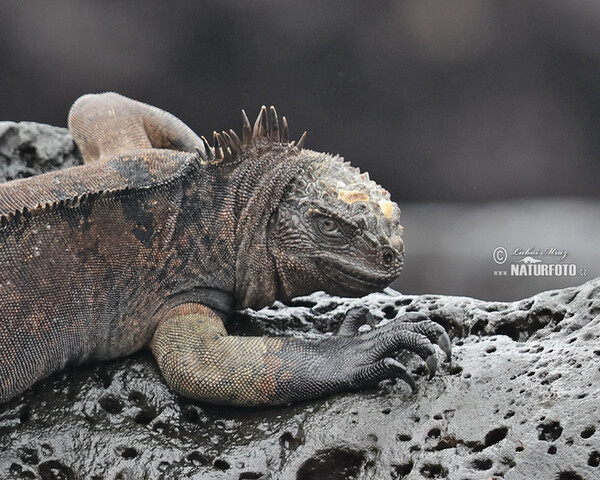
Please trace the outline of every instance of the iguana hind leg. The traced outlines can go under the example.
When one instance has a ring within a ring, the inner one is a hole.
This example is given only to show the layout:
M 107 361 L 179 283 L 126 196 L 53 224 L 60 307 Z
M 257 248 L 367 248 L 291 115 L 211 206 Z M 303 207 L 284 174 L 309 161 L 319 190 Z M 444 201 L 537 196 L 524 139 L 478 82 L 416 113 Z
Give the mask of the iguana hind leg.
M 435 370 L 435 352 L 430 338 L 436 339 L 446 335 L 440 326 L 435 335 L 432 328 L 427 327 L 428 336 L 406 328 L 407 323 L 395 322 L 369 332 L 349 335 L 351 328 L 344 328 L 344 335 L 329 337 L 319 341 L 310 341 L 288 337 L 244 337 L 228 336 L 220 318 L 207 307 L 195 304 L 184 304 L 172 310 L 158 326 L 151 343 L 151 347 L 164 376 L 171 387 L 184 396 L 213 403 L 244 405 L 275 405 L 321 397 L 332 393 L 371 386 L 385 379 L 399 377 L 415 388 L 414 380 L 404 367 L 391 357 L 400 349 L 409 349 L 420 355 L 426 362 L 431 371 Z M 348 323 L 357 324 L 356 318 L 351 318 Z
M 173 115 L 158 108 L 136 101 L 115 93 L 109 92 L 98 94 L 90 94 L 80 97 L 73 105 L 69 113 L 68 124 L 74 139 L 82 153 L 85 163 L 90 163 L 100 159 L 144 148 L 161 148 L 193 152 L 196 147 L 203 149 L 203 142 L 189 127 Z

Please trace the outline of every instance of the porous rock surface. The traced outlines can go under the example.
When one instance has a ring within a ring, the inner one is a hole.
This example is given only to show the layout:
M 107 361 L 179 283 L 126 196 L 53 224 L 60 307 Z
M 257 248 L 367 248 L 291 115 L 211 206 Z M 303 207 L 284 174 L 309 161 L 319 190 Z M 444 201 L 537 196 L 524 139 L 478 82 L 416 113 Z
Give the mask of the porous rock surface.
M 23 178 L 58 169 L 74 166 L 82 163 L 82 158 L 67 129 L 31 122 L 14 122 L 2 121 L 0 125 L 0 182 Z
M 358 393 L 348 393 L 286 407 L 254 409 L 213 406 L 187 400 L 171 392 L 161 378 L 151 355 L 146 351 L 127 358 L 70 368 L 45 379 L 0 408 L 0 479 L 293 479 L 411 479 L 434 478 L 467 479 L 525 479 L 592 480 L 600 476 L 600 278 L 580 286 L 541 293 L 531 298 L 510 303 L 481 301 L 469 298 L 431 295 L 416 296 L 376 293 L 360 299 L 342 299 L 318 293 L 296 300 L 291 308 L 278 304 L 258 312 L 246 311 L 236 315 L 228 324 L 231 333 L 254 335 L 293 335 L 309 339 L 334 332 L 347 308 L 366 304 L 378 320 L 390 321 L 405 312 L 422 311 L 448 329 L 455 345 L 451 364 L 440 363 L 438 374 L 428 383 L 422 362 L 407 354 L 399 355 L 417 378 L 419 389 L 414 395 L 402 382 L 384 382 L 378 388 Z M 69 135 L 60 130 L 62 141 Z

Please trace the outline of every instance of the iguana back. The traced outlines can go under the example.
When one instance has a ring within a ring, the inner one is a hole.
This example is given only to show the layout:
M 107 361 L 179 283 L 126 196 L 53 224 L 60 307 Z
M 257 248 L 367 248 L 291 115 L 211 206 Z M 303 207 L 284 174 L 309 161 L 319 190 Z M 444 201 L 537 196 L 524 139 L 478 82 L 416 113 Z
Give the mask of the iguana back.
M 0 185 L 0 302 L 1 308 L 0 349 L 3 353 L 0 365 L 0 401 L 42 377 L 71 363 L 121 356 L 137 350 L 149 341 L 155 327 L 152 314 L 161 304 L 158 278 L 166 266 L 169 254 L 168 244 L 173 233 L 186 178 L 196 174 L 199 168 L 192 155 L 172 151 L 151 150 Z

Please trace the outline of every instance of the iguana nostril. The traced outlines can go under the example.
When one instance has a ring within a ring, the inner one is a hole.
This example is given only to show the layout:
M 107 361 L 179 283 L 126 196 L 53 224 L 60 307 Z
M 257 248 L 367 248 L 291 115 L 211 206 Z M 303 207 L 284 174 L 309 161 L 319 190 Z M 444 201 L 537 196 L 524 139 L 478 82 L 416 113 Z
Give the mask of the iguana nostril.
M 382 261 L 385 266 L 391 266 L 396 258 L 396 256 L 393 251 L 393 250 L 389 248 L 385 248 L 382 252 L 381 257 Z

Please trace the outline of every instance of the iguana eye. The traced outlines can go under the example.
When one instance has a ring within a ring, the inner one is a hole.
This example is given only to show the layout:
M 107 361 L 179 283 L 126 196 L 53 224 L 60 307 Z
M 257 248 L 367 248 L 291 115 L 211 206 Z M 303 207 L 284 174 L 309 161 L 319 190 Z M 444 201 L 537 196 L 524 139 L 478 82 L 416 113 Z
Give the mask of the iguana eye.
M 323 229 L 328 232 L 331 232 L 337 230 L 337 227 L 335 223 L 332 219 L 326 218 L 325 218 L 322 223 Z
M 333 236 L 337 236 L 341 233 L 338 223 L 334 218 L 323 216 L 318 219 L 318 225 L 320 230 L 324 235 Z

